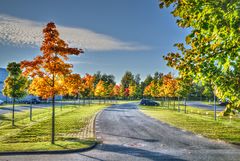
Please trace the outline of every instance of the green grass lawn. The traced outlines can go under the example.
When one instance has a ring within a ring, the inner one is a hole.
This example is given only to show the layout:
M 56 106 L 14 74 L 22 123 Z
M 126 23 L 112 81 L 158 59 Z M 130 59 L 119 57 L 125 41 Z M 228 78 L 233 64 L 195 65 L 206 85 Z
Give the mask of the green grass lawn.
M 206 137 L 213 139 L 217 139 L 229 142 L 231 143 L 240 144 L 240 118 L 236 116 L 232 116 L 232 118 L 219 116 L 217 117 L 217 121 L 214 121 L 214 112 L 208 110 L 191 107 L 187 107 L 187 114 L 184 113 L 184 107 L 180 106 L 182 111 L 178 112 L 177 110 L 172 109 L 173 107 L 169 108 L 155 107 L 145 106 L 141 106 L 140 108 L 142 112 L 161 121 L 182 129 L 189 131 L 190 131 L 196 134 L 200 134 Z
M 80 139 L 77 135 L 84 128 L 89 124 L 89 122 L 96 114 L 98 112 L 110 104 L 100 105 L 82 106 L 74 105 L 68 105 L 64 106 L 62 110 L 58 106 L 56 109 L 56 145 L 50 145 L 51 135 L 51 108 L 41 108 L 33 110 L 33 121 L 30 121 L 29 116 L 29 111 L 15 112 L 15 127 L 11 127 L 11 113 L 0 115 L 0 151 L 27 151 L 50 150 L 75 149 L 91 146 L 95 143 L 95 138 Z
M 11 104 L 2 104 L 1 106 L 0 104 L 0 109 L 3 108 L 10 107 L 11 109 L 13 105 Z M 15 104 L 15 107 L 22 106 L 31 106 L 28 104 Z

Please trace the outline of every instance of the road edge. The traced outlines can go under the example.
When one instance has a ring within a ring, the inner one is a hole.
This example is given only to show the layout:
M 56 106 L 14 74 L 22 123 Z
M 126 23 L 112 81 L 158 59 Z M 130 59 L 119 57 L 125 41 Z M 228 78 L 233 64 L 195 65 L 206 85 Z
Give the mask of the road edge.
M 186 130 L 176 126 L 170 124 L 166 122 L 160 120 L 144 113 L 145 112 L 142 112 L 140 107 L 138 106 L 140 105 L 137 105 L 137 109 L 138 109 L 140 113 L 153 120 L 169 127 L 183 132 L 186 133 L 193 135 L 197 137 L 204 138 L 212 142 L 221 144 L 225 144 L 231 147 L 240 148 L 240 144 L 236 144 L 222 140 L 218 139 L 215 139 L 209 138 L 200 134 L 192 132 L 193 131 Z

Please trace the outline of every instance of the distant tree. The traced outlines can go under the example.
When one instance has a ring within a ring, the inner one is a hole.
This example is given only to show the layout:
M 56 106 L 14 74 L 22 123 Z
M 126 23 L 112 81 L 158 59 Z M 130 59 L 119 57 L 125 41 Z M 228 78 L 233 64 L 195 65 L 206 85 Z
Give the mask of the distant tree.
M 134 81 L 138 87 L 140 84 L 141 79 L 140 74 L 136 74 L 134 80 Z
M 184 98 L 185 104 L 184 102 L 185 110 L 185 114 L 186 112 L 186 103 L 188 95 L 193 92 L 193 79 L 188 77 L 181 77 L 181 74 L 180 77 L 178 79 L 178 87 L 177 94 L 178 98 L 180 97 Z
M 67 76 L 62 79 L 64 79 L 61 84 L 63 85 L 61 86 L 62 90 L 60 89 L 59 88 L 60 93 L 62 96 L 66 94 L 70 96 L 77 97 L 78 100 L 79 98 L 79 97 L 84 90 L 84 85 L 82 79 L 79 74 L 71 74 L 67 75 Z M 80 104 L 80 99 L 79 101 L 79 106 Z M 61 105 L 61 110 L 62 108 L 62 103 Z
M 130 84 L 134 84 L 135 83 L 134 76 L 130 71 L 126 71 L 121 80 L 121 86 L 122 90 L 121 90 L 123 93 L 123 97 L 125 97 L 125 98 L 129 96 L 129 88 Z
M 121 96 L 120 93 L 121 86 L 119 85 L 115 85 L 113 89 L 113 96 L 116 97 L 120 97 Z
M 113 90 L 114 86 L 114 84 L 110 83 L 112 84 L 107 85 L 106 89 L 107 87 L 107 96 L 111 98 L 110 99 L 114 96 Z
M 130 85 L 128 89 L 129 89 L 129 97 L 134 98 L 136 97 L 137 93 L 137 84 L 133 83 L 131 84 Z
M 105 85 L 109 86 L 111 84 L 115 85 L 116 84 L 115 79 L 115 77 L 113 75 L 109 74 L 110 75 L 104 74 L 103 74 L 101 78 L 102 81 L 104 81 Z
M 24 69 L 24 74 L 32 77 L 34 82 L 30 85 L 32 89 L 32 94 L 40 96 L 44 98 L 52 98 L 52 134 L 51 143 L 54 144 L 55 140 L 55 97 L 57 94 L 61 94 L 62 90 L 60 80 L 65 76 L 71 73 L 72 65 L 65 62 L 70 55 L 78 55 L 84 51 L 81 49 L 73 48 L 69 48 L 67 44 L 59 37 L 59 33 L 54 23 L 50 22 L 43 30 L 44 37 L 43 42 L 40 49 L 43 53 L 41 56 L 37 56 L 33 61 L 22 61 L 21 64 L 22 69 Z
M 101 97 L 101 98 L 105 97 L 107 93 L 107 89 L 105 88 L 104 83 L 102 80 L 100 80 L 97 85 L 95 90 L 94 95 L 97 97 Z
M 95 79 L 94 80 L 94 87 L 95 89 L 97 85 L 100 80 L 101 80 L 102 76 L 101 72 L 100 71 L 96 71 L 98 72 L 93 75 Z
M 142 95 L 144 95 L 144 91 L 147 86 L 151 83 L 153 79 L 151 75 L 147 75 L 147 76 L 143 82 L 141 82 L 141 91 Z M 145 94 L 145 96 L 146 96 L 146 95 Z
M 143 94 L 143 95 L 147 97 L 151 97 L 152 95 L 151 94 L 151 90 L 152 84 L 150 83 L 149 85 L 145 87 Z
M 126 72 L 123 76 L 121 80 L 121 84 L 123 89 L 124 89 L 128 88 L 130 84 L 134 82 L 134 76 L 130 71 L 126 71 Z
M 147 86 L 152 82 L 153 78 L 151 75 L 147 75 L 146 79 L 143 81 L 144 86 Z
M 84 98 L 84 104 L 85 102 L 85 98 L 88 97 L 90 98 L 91 97 L 94 95 L 94 80 L 95 80 L 94 76 L 89 75 L 91 74 L 86 74 L 84 78 L 82 80 L 83 88 L 84 89 L 80 91 L 81 96 Z
M 9 63 L 7 67 L 7 72 L 8 70 L 9 74 L 4 83 L 3 94 L 13 99 L 12 103 L 13 101 L 12 116 L 12 126 L 16 125 L 15 124 L 15 115 L 14 117 L 15 109 L 15 99 L 21 98 L 25 96 L 26 96 L 27 92 L 28 83 L 27 78 L 21 75 L 22 73 L 21 69 L 20 68 L 20 64 L 19 64 L 15 62 L 11 62 L 13 63 Z
M 177 95 L 178 86 L 178 82 L 177 79 L 175 79 L 171 73 L 168 74 L 163 76 L 163 80 L 164 92 L 165 93 L 167 97 L 176 97 Z

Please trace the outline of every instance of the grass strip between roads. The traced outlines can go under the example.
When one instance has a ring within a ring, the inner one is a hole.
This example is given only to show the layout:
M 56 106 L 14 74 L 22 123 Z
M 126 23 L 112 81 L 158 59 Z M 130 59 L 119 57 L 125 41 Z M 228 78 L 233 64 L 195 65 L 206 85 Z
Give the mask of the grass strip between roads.
M 29 110 L 24 111 L 15 113 L 15 127 L 11 127 L 11 113 L 0 115 L 0 152 L 15 151 L 25 151 L 60 150 L 70 150 L 75 149 L 86 148 L 92 146 L 96 141 L 94 137 L 90 136 L 84 136 L 84 138 L 81 137 L 83 131 L 98 112 L 108 106 L 110 104 L 103 104 L 101 105 L 87 105 L 83 106 L 73 105 L 65 105 L 62 109 L 59 107 L 56 108 L 56 144 L 54 145 L 50 144 L 51 136 L 51 108 L 41 108 L 33 110 L 33 121 L 30 121 L 29 116 Z
M 226 141 L 227 142 L 236 144 L 240 144 L 240 118 L 235 116 L 236 117 L 226 117 L 219 116 L 217 117 L 217 121 L 214 120 L 214 112 L 209 110 L 201 109 L 193 107 L 187 107 L 187 112 L 185 115 L 184 110 L 184 106 L 181 106 L 181 111 L 179 112 L 172 107 L 168 108 L 148 106 L 140 106 L 141 111 L 147 115 L 148 115 L 161 121 L 182 129 L 213 139 Z

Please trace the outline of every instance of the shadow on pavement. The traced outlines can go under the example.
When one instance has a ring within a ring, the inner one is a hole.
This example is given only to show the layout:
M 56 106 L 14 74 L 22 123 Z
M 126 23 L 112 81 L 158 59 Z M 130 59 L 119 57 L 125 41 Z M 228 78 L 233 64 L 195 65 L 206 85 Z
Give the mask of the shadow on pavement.
M 144 158 L 149 160 L 156 161 L 162 160 L 167 161 L 185 161 L 185 160 L 177 158 L 177 157 L 171 155 L 165 154 L 159 152 L 155 152 L 147 150 L 141 149 L 134 147 L 128 147 L 120 145 L 110 144 L 101 144 L 96 147 L 96 150 L 99 151 L 108 152 L 113 153 L 126 155 L 130 156 L 130 159 L 126 158 L 126 160 L 136 160 L 140 158 Z M 103 159 L 95 157 L 96 156 L 92 157 L 94 156 L 79 153 L 79 155 L 80 155 L 101 161 L 104 160 L 104 153 L 102 153 Z M 116 158 L 113 159 L 117 159 L 117 156 L 114 156 L 114 154 L 112 155 Z M 132 158 L 132 157 L 137 157 L 133 159 Z M 95 150 L 91 152 L 94 153 Z
M 161 142 L 159 140 L 155 139 L 145 139 L 134 137 L 126 136 L 122 135 L 118 135 L 104 132 L 102 132 L 102 134 L 114 136 L 119 137 L 129 138 L 130 139 L 139 140 L 147 142 Z

